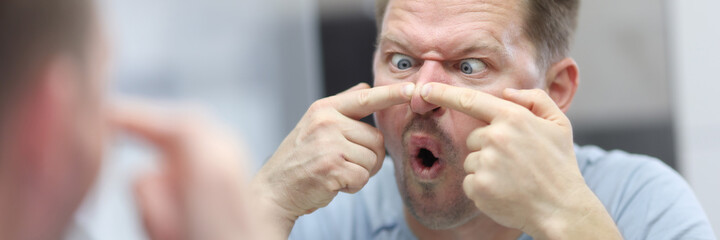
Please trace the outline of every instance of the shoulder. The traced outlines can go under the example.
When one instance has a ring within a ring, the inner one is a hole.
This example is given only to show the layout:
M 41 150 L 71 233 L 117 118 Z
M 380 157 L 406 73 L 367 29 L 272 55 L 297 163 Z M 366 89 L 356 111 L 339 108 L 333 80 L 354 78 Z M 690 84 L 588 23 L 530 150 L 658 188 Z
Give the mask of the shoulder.
M 576 154 L 581 171 L 588 185 L 603 203 L 623 234 L 628 239 L 715 239 L 706 216 L 689 185 L 677 172 L 656 158 L 643 155 L 632 154 L 619 150 L 606 151 L 594 146 L 576 147 Z
M 402 239 L 404 219 L 402 212 L 403 204 L 397 188 L 394 173 L 394 167 L 391 159 L 386 158 L 380 171 L 370 179 L 364 188 L 356 194 L 339 193 L 327 207 L 318 210 L 311 214 L 300 217 L 293 228 L 289 239 Z
M 583 147 L 576 147 L 576 155 L 582 175 L 584 176 L 588 185 L 598 194 L 612 194 L 616 195 L 624 192 L 618 190 L 639 190 L 654 186 L 660 182 L 666 182 L 680 190 L 690 190 L 683 178 L 674 170 L 659 160 L 655 158 L 645 155 L 633 154 L 618 150 L 606 151 L 595 146 L 585 146 Z

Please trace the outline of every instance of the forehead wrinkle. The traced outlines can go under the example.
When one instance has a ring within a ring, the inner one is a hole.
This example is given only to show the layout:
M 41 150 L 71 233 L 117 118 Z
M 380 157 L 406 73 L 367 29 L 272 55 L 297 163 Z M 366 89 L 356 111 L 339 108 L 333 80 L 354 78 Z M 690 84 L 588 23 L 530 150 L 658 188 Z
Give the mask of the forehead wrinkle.
M 404 24 L 403 27 L 390 29 L 381 33 L 380 39 L 380 43 L 389 42 L 398 45 L 405 50 L 412 51 L 418 55 L 429 52 L 436 52 L 442 55 L 461 55 L 468 54 L 475 51 L 481 51 L 484 53 L 503 56 L 507 56 L 508 54 L 502 43 L 489 31 L 479 26 L 471 28 L 471 30 L 456 28 L 459 30 L 434 31 L 434 27 L 429 30 L 425 29 L 417 29 L 411 24 Z M 445 29 L 455 29 L 455 27 L 445 27 Z M 397 21 L 402 22 L 401 20 L 390 20 L 389 22 Z M 443 34 L 431 34 L 436 32 Z M 415 41 L 407 41 L 411 39 Z
M 448 4 L 444 1 L 434 1 L 430 2 L 419 0 L 408 0 L 406 1 L 392 1 L 387 18 L 389 25 L 395 26 L 396 30 L 404 35 L 407 39 L 395 39 L 397 43 L 402 43 L 405 47 L 422 52 L 437 52 L 441 54 L 454 55 L 466 54 L 473 51 L 481 52 L 483 51 L 503 57 L 510 57 L 511 53 L 508 44 L 516 40 L 509 36 L 506 28 L 515 25 L 515 17 L 518 13 L 512 12 L 518 7 L 506 2 L 494 2 L 462 1 Z M 466 38 L 458 37 L 469 32 L 478 33 Z M 408 39 L 415 46 L 408 46 Z
M 413 51 L 413 46 L 406 41 L 405 38 L 399 37 L 395 34 L 392 33 L 394 32 L 383 32 L 379 39 L 379 44 L 380 48 L 385 48 L 383 47 L 387 44 L 392 44 L 404 51 Z
M 426 20 L 430 23 L 440 23 L 450 18 L 466 14 L 479 14 L 484 15 L 486 19 L 488 14 L 503 16 L 513 16 L 513 11 L 517 12 L 518 8 L 520 4 L 513 4 L 515 1 L 502 1 L 498 2 L 473 0 L 455 1 L 416 0 L 412 0 L 396 1 L 390 1 L 390 8 L 387 12 L 393 12 L 393 10 L 401 10 Z M 431 8 L 433 11 L 426 11 Z M 396 3 L 401 1 L 403 4 Z
M 386 38 L 400 44 L 409 50 L 416 51 L 418 54 L 428 50 L 422 46 L 430 45 L 427 43 L 432 41 L 435 37 L 432 31 L 427 31 L 422 27 L 426 25 L 424 22 L 425 17 L 417 16 L 418 14 L 423 15 L 422 12 L 415 11 L 415 8 L 406 9 L 395 6 L 388 12 L 392 13 L 388 17 L 387 26 L 400 26 L 393 29 L 385 29 L 388 31 L 382 31 L 383 38 Z M 416 42 L 409 41 L 410 39 Z
M 467 31 L 458 31 L 448 36 L 445 47 L 449 49 L 442 49 L 452 56 L 465 56 L 475 52 L 479 52 L 482 54 L 492 55 L 505 58 L 509 56 L 508 51 L 502 42 L 491 33 L 493 32 L 480 28 L 474 28 L 473 30 Z M 470 34 L 467 32 L 473 32 Z

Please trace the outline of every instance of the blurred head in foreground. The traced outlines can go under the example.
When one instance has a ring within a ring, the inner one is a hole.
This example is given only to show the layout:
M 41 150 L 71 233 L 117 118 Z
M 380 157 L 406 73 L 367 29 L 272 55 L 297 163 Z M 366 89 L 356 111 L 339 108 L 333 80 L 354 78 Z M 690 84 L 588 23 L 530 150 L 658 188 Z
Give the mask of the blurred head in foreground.
M 99 168 L 103 142 L 103 124 L 101 110 L 102 75 L 105 63 L 104 46 L 91 0 L 2 0 L 0 4 L 0 213 L 0 239 L 53 239 L 62 236 L 67 224 L 97 175 Z

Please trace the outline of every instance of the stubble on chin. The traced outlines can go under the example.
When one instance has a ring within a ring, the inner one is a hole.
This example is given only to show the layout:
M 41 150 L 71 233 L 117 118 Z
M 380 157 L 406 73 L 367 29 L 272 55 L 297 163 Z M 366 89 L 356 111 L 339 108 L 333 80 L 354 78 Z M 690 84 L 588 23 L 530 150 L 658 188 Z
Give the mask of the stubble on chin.
M 463 162 L 458 159 L 459 154 L 453 145 L 449 134 L 443 131 L 435 120 L 424 118 L 414 118 L 405 127 L 402 134 L 402 153 L 396 153 L 403 158 L 394 160 L 396 180 L 405 206 L 412 216 L 425 227 L 436 230 L 453 228 L 462 225 L 477 216 L 479 212 L 472 201 L 466 197 L 462 189 L 462 181 L 465 171 L 457 166 Z M 419 182 L 414 179 L 412 170 L 409 165 L 410 155 L 407 150 L 409 135 L 415 132 L 420 132 L 431 135 L 441 143 L 445 160 L 450 167 L 446 168 L 444 174 L 462 174 L 463 176 L 455 178 L 450 178 L 446 176 L 441 176 L 445 181 L 458 180 L 457 183 L 443 184 L 439 182 Z

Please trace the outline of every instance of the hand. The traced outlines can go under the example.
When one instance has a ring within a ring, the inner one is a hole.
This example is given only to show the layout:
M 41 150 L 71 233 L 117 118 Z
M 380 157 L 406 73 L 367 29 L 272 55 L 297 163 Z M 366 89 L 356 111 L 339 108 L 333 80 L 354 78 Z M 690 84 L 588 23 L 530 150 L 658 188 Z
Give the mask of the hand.
M 571 125 L 569 120 L 544 91 L 538 89 L 530 90 L 506 89 L 503 93 L 503 99 L 479 91 L 435 83 L 425 85 L 420 93 L 427 102 L 459 111 L 489 124 L 471 131 L 466 143 L 470 153 L 465 160 L 464 167 L 468 174 L 464 180 L 463 187 L 466 194 L 483 213 L 501 225 L 522 230 L 537 239 L 562 238 L 573 236 L 585 239 L 591 236 L 603 239 L 611 239 L 619 236 L 617 229 L 601 203 L 586 185 L 578 167 L 574 151 Z M 592 235 L 572 235 L 569 231 L 577 232 L 586 228 L 604 229 L 608 236 L 591 230 Z
M 241 149 L 242 145 L 219 126 L 198 114 L 187 112 L 170 112 L 143 104 L 124 103 L 115 107 L 111 121 L 116 127 L 134 134 L 147 141 L 157 149 L 162 156 L 159 172 L 146 174 L 138 179 L 135 186 L 136 200 L 148 234 L 151 239 L 241 239 L 253 238 L 253 232 L 259 226 L 253 226 L 252 215 L 247 205 L 248 190 L 243 180 L 245 176 L 242 161 L 247 156 Z
M 277 219 L 269 219 L 272 225 L 282 224 L 282 233 L 289 233 L 295 220 L 300 216 L 325 206 L 336 196 L 339 191 L 353 193 L 359 191 L 380 168 L 385 155 L 384 142 L 383 137 L 379 130 L 358 120 L 375 112 L 397 104 L 408 102 L 414 89 L 414 83 L 404 83 L 373 88 L 363 83 L 337 95 L 319 100 L 312 104 L 306 113 L 254 179 L 252 185 L 256 194 L 266 206 L 259 206 L 267 214 Z

